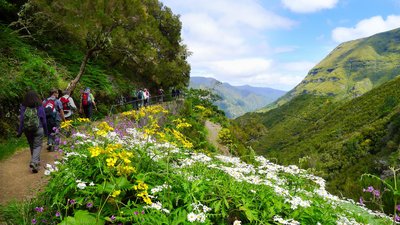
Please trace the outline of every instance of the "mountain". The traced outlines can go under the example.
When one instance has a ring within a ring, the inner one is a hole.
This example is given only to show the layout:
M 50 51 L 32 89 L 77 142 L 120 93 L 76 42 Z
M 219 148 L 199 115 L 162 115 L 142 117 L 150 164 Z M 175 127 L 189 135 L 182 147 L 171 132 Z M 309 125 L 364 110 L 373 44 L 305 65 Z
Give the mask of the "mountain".
M 400 74 L 400 28 L 377 34 L 370 37 L 355 40 L 343 43 L 338 46 L 319 63 L 313 68 L 308 73 L 301 83 L 273 104 L 263 108 L 264 111 L 283 104 L 296 96 L 306 93 L 310 93 L 318 95 L 332 96 L 339 100 L 355 98 L 380 85 L 383 83 L 392 79 Z
M 389 169 L 390 165 L 397 168 L 400 163 L 399 151 L 400 139 L 398 135 L 400 131 L 400 28 L 366 38 L 348 42 L 340 45 L 315 67 L 311 70 L 307 76 L 298 86 L 274 103 L 274 108 L 270 107 L 268 111 L 260 113 L 248 113 L 236 119 L 237 127 L 246 131 L 248 135 L 244 141 L 256 151 L 270 158 L 276 158 L 280 163 L 289 164 L 295 163 L 304 168 L 308 168 L 326 179 L 328 188 L 332 192 L 356 199 L 362 196 L 362 188 L 367 186 L 368 182 L 360 181 L 360 177 L 365 173 L 375 174 L 393 185 L 393 176 Z M 389 207 L 394 205 L 387 199 Z M 261 136 L 259 130 L 265 131 Z M 386 198 L 394 198 L 388 194 Z
M 220 96 L 223 99 L 215 103 L 219 108 L 225 112 L 227 117 L 231 118 L 235 118 L 247 112 L 250 112 L 258 109 L 274 101 L 280 97 L 285 94 L 285 91 L 278 90 L 270 88 L 260 87 L 253 87 L 248 85 L 238 86 L 233 86 L 227 83 L 223 83 L 217 80 L 212 78 L 200 77 L 191 77 L 189 87 L 196 89 L 207 89 Z

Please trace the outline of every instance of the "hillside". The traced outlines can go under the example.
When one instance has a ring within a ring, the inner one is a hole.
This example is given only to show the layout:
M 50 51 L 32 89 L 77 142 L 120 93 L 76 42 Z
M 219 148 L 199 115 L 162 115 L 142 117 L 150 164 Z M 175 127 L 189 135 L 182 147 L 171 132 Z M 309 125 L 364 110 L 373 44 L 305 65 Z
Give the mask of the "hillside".
M 383 83 L 392 79 L 400 74 L 400 28 L 389 31 L 373 35 L 373 36 L 343 43 L 338 46 L 313 68 L 308 73 L 301 83 L 273 104 L 262 109 L 261 112 L 283 104 L 293 98 L 301 94 L 307 93 L 328 96 L 333 96 L 338 100 L 346 100 L 357 97 L 378 86 Z
M 360 178 L 363 173 L 372 173 L 393 183 L 395 178 L 391 175 L 389 167 L 397 168 L 400 164 L 399 139 L 397 134 L 400 130 L 400 77 L 400 69 L 399 65 L 400 57 L 400 28 L 390 31 L 374 35 L 370 37 L 347 42 L 340 45 L 336 48 L 324 59 L 312 69 L 301 83 L 278 100 L 256 113 L 250 113 L 236 119 L 237 128 L 243 129 L 251 135 L 236 134 L 241 138 L 257 152 L 263 155 L 276 158 L 284 164 L 296 164 L 310 169 L 326 179 L 328 189 L 336 194 L 340 193 L 357 200 L 362 194 L 364 182 L 360 182 Z M 393 196 L 385 195 L 385 208 L 390 209 L 393 205 Z
M 359 183 L 359 179 L 363 173 L 371 173 L 390 179 L 389 166 L 400 165 L 400 154 L 399 149 L 400 139 L 398 135 L 400 131 L 400 77 L 381 85 L 359 97 L 347 102 L 336 102 L 333 96 L 322 96 L 306 94 L 300 95 L 281 106 L 265 113 L 253 113 L 244 115 L 236 120 L 238 127 L 251 130 L 255 123 L 262 124 L 267 131 L 263 136 L 247 138 L 247 142 L 260 154 L 275 158 L 280 162 L 287 164 L 295 163 L 311 169 L 328 181 L 328 190 L 337 193 L 342 193 L 357 200 L 362 193 L 362 183 Z
M 72 129 L 76 132 L 62 144 L 63 151 L 55 152 L 58 156 L 53 164 L 47 164 L 43 172 L 50 179 L 47 185 L 33 200 L 15 203 L 0 208 L 0 221 L 9 224 L 24 224 L 24 220 L 36 224 L 135 224 L 219 224 L 224 225 L 255 224 L 355 224 L 388 225 L 392 223 L 392 218 L 380 212 L 367 209 L 361 204 L 335 196 L 326 191 L 324 180 L 292 165 L 287 167 L 279 165 L 261 156 L 254 155 L 253 163 L 247 163 L 238 157 L 222 155 L 202 149 L 198 150 L 192 148 L 200 143 L 185 134 L 192 129 L 199 130 L 196 124 L 202 124 L 206 120 L 215 120 L 216 113 L 205 114 L 204 111 L 213 111 L 200 99 L 190 99 L 189 102 L 202 103 L 188 106 L 188 102 L 181 105 L 185 108 L 173 120 L 165 119 L 169 111 L 159 105 L 142 108 L 138 111 L 128 111 L 97 123 L 73 121 L 66 123 L 65 129 Z M 192 106 L 196 110 L 189 114 L 185 114 Z M 161 120 L 165 126 L 159 124 Z
M 235 118 L 242 115 L 247 112 L 251 112 L 256 110 L 274 101 L 286 93 L 283 91 L 270 88 L 254 87 L 246 85 L 240 86 L 233 86 L 227 83 L 223 83 L 219 81 L 212 78 L 198 77 L 191 77 L 189 87 L 197 89 L 205 89 L 209 90 L 213 93 L 219 95 L 222 99 L 215 102 L 215 105 L 219 107 L 219 109 L 223 110 L 228 118 Z
M 110 105 L 115 104 L 120 96 L 132 97 L 131 93 L 139 88 L 147 88 L 154 95 L 161 85 L 167 94 L 173 88 L 185 88 L 189 82 L 190 66 L 186 60 L 188 53 L 185 45 L 181 43 L 181 33 L 182 25 L 178 16 L 158 0 L 141 2 L 133 1 L 129 3 L 120 1 L 108 2 L 105 6 L 93 4 L 88 0 L 76 2 L 66 2 L 57 0 L 50 3 L 41 0 L 23 1 L 0 1 L 0 11 L 5 13 L 0 16 L 0 84 L 0 139 L 6 139 L 14 136 L 19 106 L 25 92 L 30 89 L 36 90 L 42 99 L 48 97 L 48 92 L 53 88 L 73 91 L 73 98 L 79 103 L 80 91 L 87 87 L 91 87 L 98 103 L 98 110 L 93 118 L 100 118 L 108 114 Z M 166 76 L 172 73 L 176 76 Z M 18 2 L 18 6 L 12 4 Z M 24 7 L 19 7 L 25 3 Z

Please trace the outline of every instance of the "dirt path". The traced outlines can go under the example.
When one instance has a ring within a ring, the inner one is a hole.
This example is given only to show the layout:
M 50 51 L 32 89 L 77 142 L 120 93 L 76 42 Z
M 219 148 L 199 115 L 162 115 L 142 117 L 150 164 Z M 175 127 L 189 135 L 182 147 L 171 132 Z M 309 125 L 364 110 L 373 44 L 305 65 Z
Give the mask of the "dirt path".
M 230 155 L 229 150 L 226 146 L 222 145 L 218 142 L 218 135 L 219 131 L 223 128 L 218 124 L 216 124 L 208 120 L 206 120 L 205 125 L 208 131 L 208 135 L 207 137 L 208 141 L 212 144 L 219 150 L 221 154 L 226 155 Z
M 30 152 L 29 148 L 21 150 L 17 152 L 10 158 L 0 162 L 0 204 L 3 205 L 12 200 L 16 200 L 19 201 L 32 198 L 36 193 L 44 187 L 47 182 L 47 178 L 44 174 L 44 166 L 48 163 L 53 163 L 55 158 L 59 154 L 55 152 L 49 152 L 45 149 L 46 145 L 44 143 L 41 153 L 41 167 L 38 173 L 34 174 L 29 167 L 30 157 Z
M 0 162 L 0 204 L 3 205 L 13 200 L 19 201 L 31 198 L 46 185 L 48 180 L 44 173 L 44 168 L 47 163 L 53 163 L 55 158 L 59 154 L 55 152 L 48 152 L 45 148 L 47 144 L 43 144 L 43 148 L 41 152 L 41 168 L 38 173 L 34 174 L 29 167 L 30 157 L 30 153 L 29 149 L 23 149 L 17 152 L 10 158 Z M 218 149 L 221 154 L 230 155 L 228 148 L 218 143 L 218 134 L 221 129 L 221 126 L 210 121 L 206 121 L 205 125 L 208 130 L 208 141 L 214 145 Z

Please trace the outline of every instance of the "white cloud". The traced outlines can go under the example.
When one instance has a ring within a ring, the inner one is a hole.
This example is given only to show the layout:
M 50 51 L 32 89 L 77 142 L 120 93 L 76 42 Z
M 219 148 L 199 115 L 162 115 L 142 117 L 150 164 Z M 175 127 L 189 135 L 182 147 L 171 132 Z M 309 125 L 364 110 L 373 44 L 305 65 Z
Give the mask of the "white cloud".
M 244 59 L 225 60 L 210 62 L 209 65 L 209 69 L 217 74 L 226 74 L 230 76 L 240 77 L 244 77 L 251 76 L 255 74 L 260 73 L 264 71 L 269 70 L 272 64 L 272 60 L 270 60 L 259 58 L 246 58 Z
M 233 85 L 240 85 L 247 84 L 255 86 L 265 86 L 272 87 L 283 90 L 289 90 L 303 79 L 307 73 L 315 64 L 315 62 L 304 61 L 281 63 L 269 59 L 259 58 L 241 58 L 243 59 L 226 60 L 198 63 L 198 69 L 192 70 L 192 76 L 199 76 L 212 77 L 223 82 L 228 82 Z
M 284 6 L 290 10 L 294 12 L 301 13 L 310 13 L 318 11 L 325 9 L 330 9 L 335 7 L 338 2 L 338 0 L 281 0 Z
M 400 27 L 400 15 L 389 15 L 385 21 L 381 16 L 376 16 L 366 19 L 362 20 L 355 25 L 357 26 L 348 28 L 346 27 L 339 27 L 335 28 L 332 32 L 332 38 L 334 41 L 339 43 L 347 41 L 370 36 L 374 34 L 386 31 Z
M 250 84 L 258 86 L 275 86 L 272 81 L 277 82 L 286 89 L 293 86 L 293 80 L 288 74 L 286 79 L 270 77 L 273 73 L 275 61 L 271 59 L 274 54 L 293 51 L 295 47 L 289 46 L 270 46 L 267 34 L 272 29 L 276 30 L 280 29 L 287 30 L 292 28 L 297 22 L 285 17 L 279 15 L 262 6 L 259 0 L 203 0 L 199 1 L 195 0 L 161 0 L 177 14 L 181 14 L 181 19 L 183 26 L 183 30 L 182 34 L 184 42 L 192 53 L 188 60 L 192 67 L 191 76 L 199 76 L 212 77 L 223 82 L 228 82 L 232 84 Z M 286 87 L 286 83 L 291 83 L 287 86 Z

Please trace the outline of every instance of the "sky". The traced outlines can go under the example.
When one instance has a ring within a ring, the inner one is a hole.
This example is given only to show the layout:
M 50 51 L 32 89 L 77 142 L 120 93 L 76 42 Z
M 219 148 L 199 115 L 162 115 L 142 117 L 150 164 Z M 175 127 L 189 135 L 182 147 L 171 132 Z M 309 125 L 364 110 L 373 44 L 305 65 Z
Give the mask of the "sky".
M 400 27 L 400 0 L 161 0 L 165 6 L 169 7 L 175 14 L 179 15 L 182 23 L 182 41 L 192 54 L 188 60 L 191 66 L 191 76 L 212 77 L 222 82 L 226 82 L 232 85 L 248 85 L 260 87 L 267 87 L 287 91 L 292 89 L 303 80 L 307 73 L 334 49 L 340 43 L 369 36 Z

